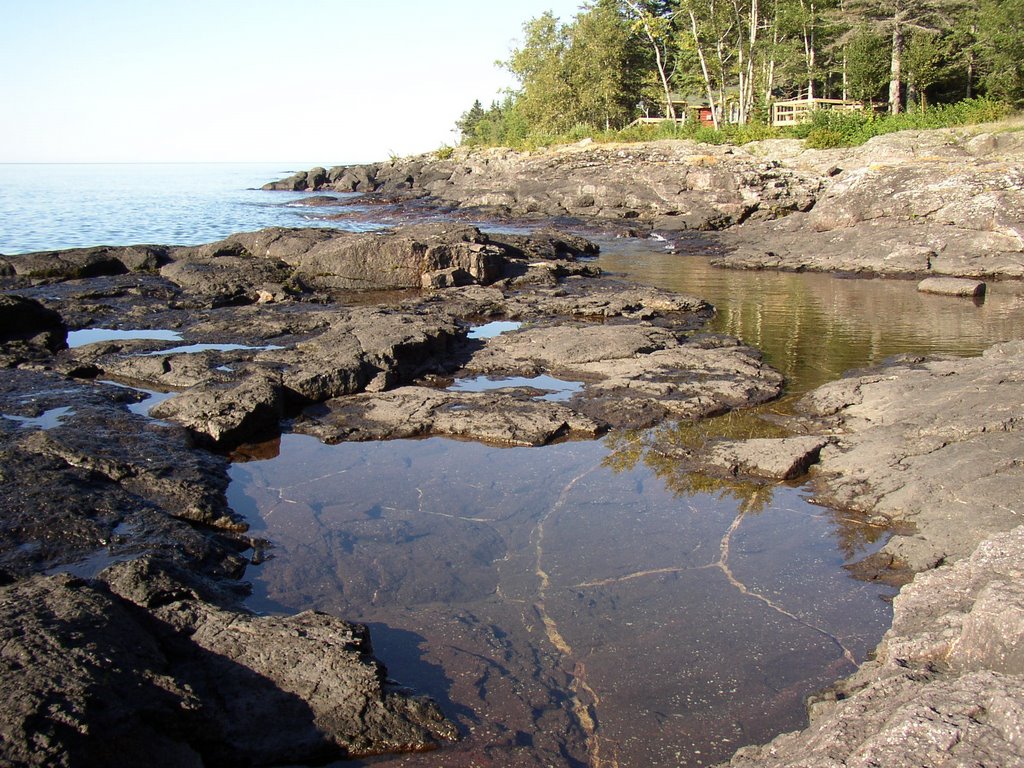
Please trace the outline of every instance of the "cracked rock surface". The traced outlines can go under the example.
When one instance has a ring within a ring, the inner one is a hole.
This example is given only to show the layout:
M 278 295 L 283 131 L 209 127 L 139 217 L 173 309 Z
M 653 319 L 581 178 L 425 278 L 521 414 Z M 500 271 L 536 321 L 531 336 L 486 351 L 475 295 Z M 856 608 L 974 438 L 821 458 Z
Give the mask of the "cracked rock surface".
M 804 151 L 783 162 L 789 168 L 821 173 L 823 188 L 812 208 L 776 220 L 751 222 L 723 234 L 721 243 L 731 250 L 715 263 L 731 268 L 837 271 L 883 275 L 1019 278 L 1024 276 L 1024 142 L 1018 133 L 972 135 L 967 129 L 910 131 L 873 138 L 863 146 L 848 150 Z

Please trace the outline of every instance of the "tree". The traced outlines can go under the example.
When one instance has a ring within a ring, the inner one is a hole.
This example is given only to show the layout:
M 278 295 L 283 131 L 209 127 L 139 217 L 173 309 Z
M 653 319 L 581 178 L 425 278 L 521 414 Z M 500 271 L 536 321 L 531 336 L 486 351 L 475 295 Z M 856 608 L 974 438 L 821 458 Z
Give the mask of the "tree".
M 919 31 L 913 31 L 910 36 L 905 52 L 907 95 L 907 104 L 908 110 L 917 100 L 922 108 L 927 106 L 926 90 L 942 78 L 946 67 L 945 47 L 938 33 Z
M 1018 106 L 1024 105 L 1024 0 L 980 0 L 976 19 L 977 39 L 977 56 L 981 82 L 987 95 L 1010 102 Z
M 463 142 L 474 135 L 476 126 L 487 116 L 478 98 L 469 110 L 464 113 L 456 123 L 456 128 L 460 131 Z
M 847 37 L 845 43 L 847 63 L 846 76 L 846 88 L 849 97 L 864 103 L 872 103 L 881 93 L 888 79 L 888 56 L 885 45 L 885 39 L 875 34 L 864 25 L 860 25 Z
M 565 55 L 565 68 L 566 78 L 573 95 L 573 114 L 576 122 L 605 128 L 622 127 L 634 116 L 641 98 L 643 78 L 642 60 L 629 23 L 620 12 L 617 0 L 600 0 L 578 15 L 568 31 L 570 43 Z
M 630 15 L 628 16 L 633 22 L 635 30 L 641 31 L 646 38 L 652 51 L 659 80 L 663 90 L 666 116 L 672 119 L 676 118 L 670 85 L 669 64 L 669 53 L 672 36 L 672 22 L 677 11 L 673 10 L 671 3 L 634 0 L 623 0 L 623 5 Z
M 878 34 L 884 34 L 890 41 L 889 110 L 894 115 L 902 110 L 902 96 L 904 55 L 908 35 L 913 31 L 932 32 L 951 28 L 957 15 L 968 9 L 968 3 L 963 0 L 848 0 L 846 7 L 856 20 L 867 25 Z
M 502 64 L 521 82 L 521 87 L 516 96 L 516 107 L 532 127 L 542 130 L 554 132 L 564 130 L 572 125 L 571 109 L 572 103 L 571 92 L 564 69 L 564 55 L 568 45 L 566 31 L 550 11 L 524 24 L 525 40 L 521 48 L 514 49 L 509 59 Z

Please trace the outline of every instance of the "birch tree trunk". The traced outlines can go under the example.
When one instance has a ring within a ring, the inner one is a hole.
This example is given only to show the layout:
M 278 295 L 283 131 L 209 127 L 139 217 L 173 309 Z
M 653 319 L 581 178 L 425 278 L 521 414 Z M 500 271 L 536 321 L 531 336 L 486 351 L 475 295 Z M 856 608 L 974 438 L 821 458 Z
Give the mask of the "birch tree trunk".
M 904 41 L 902 24 L 902 20 L 898 15 L 894 20 L 892 34 L 892 47 L 889 92 L 889 114 L 898 114 L 901 110 L 901 75 L 902 57 Z
M 705 54 L 700 41 L 699 28 L 696 16 L 692 8 L 688 8 L 688 13 L 691 23 L 691 32 L 705 84 L 708 101 L 711 109 L 714 127 L 717 129 L 719 125 L 712 81 L 710 75 Z
M 659 43 L 652 27 L 652 20 L 651 15 L 632 0 L 624 0 L 625 4 L 637 15 L 643 27 L 645 35 L 648 39 L 654 51 L 656 66 L 663 89 L 667 117 L 673 120 L 677 118 L 671 95 L 671 91 L 665 63 Z

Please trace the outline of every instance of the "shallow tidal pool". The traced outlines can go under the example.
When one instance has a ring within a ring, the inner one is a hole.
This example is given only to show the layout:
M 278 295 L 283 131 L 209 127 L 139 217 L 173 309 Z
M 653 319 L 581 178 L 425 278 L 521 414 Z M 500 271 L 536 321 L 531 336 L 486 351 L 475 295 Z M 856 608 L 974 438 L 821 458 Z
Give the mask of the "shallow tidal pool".
M 800 488 L 732 485 L 697 493 L 660 460 L 627 439 L 567 443 L 541 448 L 500 448 L 438 438 L 326 446 L 307 436 L 285 435 L 274 457 L 233 464 L 230 502 L 251 521 L 253 534 L 273 541 L 270 558 L 247 574 L 255 586 L 250 608 L 270 612 L 318 609 L 370 624 L 376 651 L 396 680 L 438 700 L 463 731 L 463 740 L 438 754 L 378 758 L 372 762 L 399 765 L 705 765 L 727 757 L 734 749 L 803 723 L 803 698 L 848 672 L 874 647 L 890 619 L 891 587 L 854 580 L 842 567 L 881 546 L 885 532 L 808 503 Z
M 247 573 L 255 588 L 250 607 L 271 613 L 318 609 L 370 624 L 375 649 L 395 680 L 437 700 L 462 731 L 462 740 L 439 753 L 372 758 L 364 764 L 396 766 L 703 766 L 727 759 L 736 749 L 805 724 L 804 698 L 846 675 L 874 648 L 891 620 L 892 587 L 854 579 L 846 567 L 878 550 L 889 533 L 853 516 L 812 505 L 801 487 L 727 483 L 689 475 L 657 448 L 678 429 L 670 423 L 650 432 L 534 448 L 501 448 L 438 438 L 326 446 L 307 436 L 286 435 L 233 464 L 230 500 L 252 523 L 252 533 L 274 542 L 267 560 Z M 757 348 L 786 376 L 788 399 L 761 409 L 789 411 L 794 397 L 847 372 L 900 353 L 976 354 L 994 342 L 1024 335 L 1024 291 L 1019 283 L 995 284 L 984 302 L 919 295 L 912 280 L 843 280 L 826 275 L 735 272 L 711 268 L 700 253 L 705 244 L 696 234 L 681 253 L 668 253 L 659 241 L 604 241 L 599 266 L 629 279 L 707 298 L 718 310 L 708 330 L 733 334 Z

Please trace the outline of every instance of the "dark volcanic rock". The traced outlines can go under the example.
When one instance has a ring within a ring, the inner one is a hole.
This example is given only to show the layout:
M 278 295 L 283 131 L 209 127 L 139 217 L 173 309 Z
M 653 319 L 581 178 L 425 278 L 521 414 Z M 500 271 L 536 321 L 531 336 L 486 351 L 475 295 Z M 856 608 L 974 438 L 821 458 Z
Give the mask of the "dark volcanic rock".
M 664 141 L 641 144 L 597 145 L 590 143 L 557 147 L 542 153 L 519 153 L 503 149 L 475 150 L 458 149 L 450 160 L 423 156 L 332 171 L 334 190 L 423 197 L 465 208 L 497 209 L 517 215 L 574 216 L 621 220 L 658 220 L 661 230 L 718 229 L 752 218 L 774 216 L 811 207 L 819 182 L 816 178 L 738 148 L 703 145 L 688 141 Z M 297 176 L 267 185 L 265 189 L 295 189 Z
M 45 307 L 37 301 L 13 295 L 0 295 L 0 345 L 7 347 L 13 342 L 23 342 L 28 345 L 55 352 L 66 347 L 67 329 L 59 313 Z
M 139 245 L 135 246 L 102 246 L 55 251 L 38 252 L 8 257 L 9 262 L 18 276 L 41 279 L 63 280 L 115 275 L 131 272 L 147 271 L 153 272 L 166 262 L 171 248 L 166 246 Z
M 560 438 L 594 438 L 604 431 L 603 426 L 561 404 L 533 399 L 532 395 L 541 395 L 544 391 L 522 386 L 516 394 L 448 392 L 421 386 L 410 386 L 375 395 L 365 394 L 330 403 L 326 408 L 311 411 L 306 419 L 296 424 L 296 431 L 311 434 L 327 442 L 346 440 L 375 440 L 440 435 L 472 439 L 504 445 L 541 446 Z
M 8 370 L 0 387 L 0 448 L 4 455 L 0 501 L 4 513 L 0 527 L 0 567 L 16 574 L 86 563 L 82 572 L 91 575 L 103 564 L 144 551 L 179 552 L 181 557 L 224 574 L 239 572 L 244 562 L 235 555 L 240 543 L 198 535 L 184 520 L 231 532 L 245 530 L 245 524 L 229 510 L 225 494 L 228 482 L 226 460 L 211 454 L 193 451 L 180 427 L 156 424 L 126 411 L 125 404 L 133 399 L 126 389 L 68 381 L 54 374 Z
M 28 767 L 61 764 L 70 758 L 75 765 L 135 766 L 152 760 L 157 749 L 161 766 L 244 765 L 307 762 L 395 749 L 422 749 L 453 733 L 433 704 L 403 698 L 386 687 L 384 669 L 373 659 L 366 629 L 313 611 L 286 618 L 260 617 L 215 608 L 201 599 L 178 573 L 143 560 L 117 566 L 106 575 L 114 591 L 65 576 L 35 577 L 0 589 L 0 640 L 6 650 L 0 662 L 0 686 L 5 692 L 1 722 L 3 761 Z
M 266 283 L 277 284 L 288 281 L 299 287 L 312 290 L 380 290 L 422 287 L 425 275 L 438 270 L 460 269 L 476 282 L 490 283 L 502 276 L 505 249 L 493 244 L 475 228 L 443 224 L 406 226 L 389 234 L 351 232 L 318 228 L 293 229 L 275 228 L 234 235 L 221 242 L 176 251 L 174 263 L 163 268 L 162 273 L 185 288 L 232 298 L 247 295 L 252 301 Z
M 15 370 L 4 375 L 0 398 L 0 566 L 0 642 L 5 650 L 0 659 L 0 763 L 15 765 L 138 765 L 159 750 L 161 764 L 186 766 L 264 764 L 319 760 L 391 750 L 424 749 L 455 734 L 432 703 L 409 698 L 390 689 L 383 668 L 374 660 L 365 629 L 325 615 L 309 613 L 289 618 L 259 618 L 233 608 L 243 589 L 227 579 L 239 577 L 247 561 L 238 554 L 258 543 L 238 534 L 246 527 L 226 506 L 227 461 L 193 448 L 180 427 L 157 423 L 124 409 L 136 397 L 124 388 L 71 381 L 51 373 Z
M 0 679 L 8 704 L 0 704 L 0 763 L 135 765 L 156 749 L 170 765 L 238 765 L 327 761 L 345 756 L 427 748 L 455 733 L 433 705 L 394 691 L 374 659 L 364 629 L 321 614 L 259 618 L 237 609 L 243 587 L 232 581 L 269 543 L 251 539 L 226 501 L 227 462 L 201 446 L 226 447 L 279 430 L 304 407 L 296 428 L 332 440 L 440 434 L 512 445 L 538 445 L 561 439 L 592 438 L 612 424 L 650 424 L 667 415 L 699 416 L 761 401 L 778 394 L 782 379 L 734 339 L 690 336 L 713 311 L 698 299 L 589 279 L 592 244 L 562 233 L 490 237 L 471 227 L 429 225 L 371 234 L 282 229 L 242 234 L 208 246 L 169 249 L 160 274 L 115 275 L 23 286 L 46 304 L 9 304 L 32 307 L 43 325 L 64 316 L 73 328 L 175 329 L 183 342 L 117 338 L 24 359 L 12 355 L 0 391 L 0 600 L 11 609 L 0 613 Z M 514 375 L 570 377 L 568 388 L 547 378 L 492 392 L 442 390 L 453 380 Z M 128 412 L 143 394 L 102 381 L 109 377 L 143 387 L 181 390 L 149 411 L 172 424 Z M 495 318 L 520 320 L 517 332 L 481 339 L 470 328 Z M 489 559 L 504 554 L 499 539 L 485 535 L 477 544 Z M 397 188 L 410 183 L 397 168 L 373 174 Z M 405 563 L 392 563 L 383 571 L 416 587 Z M 395 294 L 364 294 L 350 289 L 410 288 Z M 447 280 L 471 283 L 463 288 L 440 288 Z
M 150 412 L 155 418 L 169 418 L 186 427 L 194 434 L 207 437 L 215 443 L 235 444 L 247 440 L 253 440 L 275 433 L 283 413 L 284 399 L 280 374 L 271 371 L 255 369 L 242 372 L 239 378 L 229 383 L 212 382 L 206 385 L 199 385 L 156 406 Z
M 321 187 L 431 202 L 441 208 L 486 209 L 503 214 L 631 221 L 668 235 L 687 230 L 727 230 L 720 239 L 729 252 L 715 263 L 735 268 L 837 271 L 876 275 L 938 275 L 1024 277 L 1024 144 L 1018 132 L 979 134 L 975 127 L 927 131 L 908 131 L 874 138 L 861 148 L 810 151 L 798 140 L 757 141 L 740 147 L 710 146 L 684 140 L 618 145 L 583 143 L 527 153 L 501 149 L 457 149 L 448 160 L 425 156 L 333 170 Z M 283 183 L 284 188 L 295 188 L 293 179 Z

